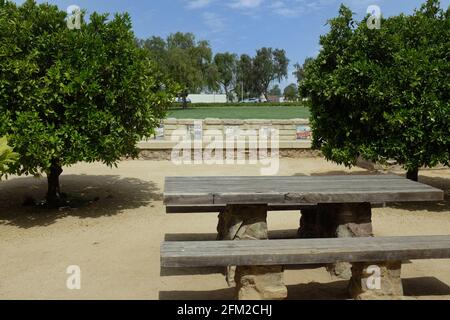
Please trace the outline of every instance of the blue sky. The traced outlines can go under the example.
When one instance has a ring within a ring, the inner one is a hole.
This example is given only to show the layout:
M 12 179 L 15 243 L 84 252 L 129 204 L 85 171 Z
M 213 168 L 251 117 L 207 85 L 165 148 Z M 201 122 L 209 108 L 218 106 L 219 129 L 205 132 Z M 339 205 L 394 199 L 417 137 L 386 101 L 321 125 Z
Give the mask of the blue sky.
M 37 2 L 47 2 L 58 5 L 61 9 L 65 10 L 71 5 L 77 5 L 88 10 L 88 13 L 93 11 L 114 13 L 128 11 L 131 15 L 136 35 L 141 38 L 145 38 L 155 35 L 165 37 L 169 34 L 178 31 L 195 33 L 199 39 L 209 40 L 214 52 L 231 51 L 239 54 L 246 53 L 254 55 L 255 50 L 264 46 L 285 49 L 291 62 L 290 74 L 294 63 L 303 62 L 306 57 L 317 55 L 319 48 L 319 36 L 327 31 L 326 21 L 337 15 L 340 3 L 346 3 L 360 19 L 364 16 L 369 5 L 379 5 L 384 16 L 395 15 L 401 13 L 412 13 L 414 9 L 419 7 L 426 0 L 126 0 L 57 0 L 41 1 Z M 441 0 L 441 5 L 446 9 L 450 4 L 450 0 Z M 282 86 L 295 81 L 292 75 L 288 80 L 283 82 Z M 16 0 L 17 4 L 24 1 Z

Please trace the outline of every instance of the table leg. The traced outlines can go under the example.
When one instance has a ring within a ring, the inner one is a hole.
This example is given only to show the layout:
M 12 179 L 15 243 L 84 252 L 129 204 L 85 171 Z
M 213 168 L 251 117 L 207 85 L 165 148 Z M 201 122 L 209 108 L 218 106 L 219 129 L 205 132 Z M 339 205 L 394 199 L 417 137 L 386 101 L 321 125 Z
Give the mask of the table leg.
M 287 298 L 287 289 L 283 282 L 283 272 L 282 267 L 254 266 L 244 267 L 237 267 L 229 266 L 227 272 L 227 280 L 230 286 L 236 286 L 237 290 L 237 295 L 240 300 L 279 299 Z M 219 214 L 218 235 L 218 240 L 264 240 L 268 239 L 267 217 L 268 205 L 228 205 L 225 210 Z
M 236 280 L 237 284 L 236 289 L 238 300 L 283 300 L 287 298 L 287 288 L 284 283 L 284 271 L 282 266 L 240 266 L 236 268 Z
M 388 262 L 366 263 L 353 263 L 352 272 L 352 277 L 349 284 L 349 290 L 351 297 L 358 300 L 395 299 L 404 299 L 403 294 L 404 296 L 401 277 L 401 271 L 402 261 L 390 261 Z
M 371 203 L 357 203 L 355 204 L 318 204 L 317 220 L 321 224 L 318 228 L 320 231 L 320 237 L 327 238 L 366 237 L 373 237 Z M 351 268 L 351 264 L 346 262 L 341 262 L 329 266 L 328 269 L 332 274 L 344 279 L 348 280 L 352 277 Z
M 310 208 L 301 210 L 301 214 L 300 227 L 298 231 L 298 237 L 302 239 L 318 238 L 322 237 L 321 223 L 317 207 Z
M 264 240 L 268 239 L 267 216 L 267 212 L 268 210 L 267 205 L 228 205 L 223 212 L 220 213 L 219 217 L 218 234 L 219 240 Z

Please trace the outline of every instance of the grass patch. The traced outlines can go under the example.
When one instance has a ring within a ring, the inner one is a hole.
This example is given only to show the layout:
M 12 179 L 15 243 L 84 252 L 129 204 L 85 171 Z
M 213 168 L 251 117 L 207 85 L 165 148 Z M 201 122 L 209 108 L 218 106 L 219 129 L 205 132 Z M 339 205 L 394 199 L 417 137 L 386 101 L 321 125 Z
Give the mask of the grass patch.
M 212 107 L 190 108 L 185 110 L 179 109 L 170 110 L 168 114 L 168 118 L 185 119 L 204 119 L 208 118 L 229 119 L 238 119 L 242 120 L 253 119 L 286 119 L 303 118 L 307 119 L 311 116 L 308 108 L 301 106 L 265 106 L 261 107 L 235 106 L 230 106 L 228 107 Z
M 190 108 L 203 108 L 208 107 L 212 108 L 223 107 L 271 107 L 275 106 L 280 107 L 284 106 L 289 107 L 297 107 L 302 103 L 298 102 L 263 102 L 259 103 L 192 103 L 188 104 Z M 180 103 L 174 103 L 172 108 L 177 109 L 182 108 L 182 104 Z

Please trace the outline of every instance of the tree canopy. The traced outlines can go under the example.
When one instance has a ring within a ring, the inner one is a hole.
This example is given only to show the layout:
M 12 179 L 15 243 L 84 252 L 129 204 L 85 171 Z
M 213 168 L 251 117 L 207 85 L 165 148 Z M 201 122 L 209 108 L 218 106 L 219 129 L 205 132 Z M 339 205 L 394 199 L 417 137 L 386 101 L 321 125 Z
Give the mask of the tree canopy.
M 258 93 L 263 94 L 267 100 L 269 93 L 269 87 L 273 81 L 280 81 L 287 77 L 288 73 L 289 60 L 286 56 L 286 52 L 284 50 L 268 48 L 264 47 L 257 51 L 257 53 L 253 60 L 253 68 L 252 70 L 254 79 L 254 83 Z
M 450 56 L 450 7 L 445 11 L 437 0 L 429 0 L 411 16 L 403 15 L 382 19 L 380 29 L 369 29 L 365 19 L 360 23 L 354 20 L 352 13 L 347 7 L 341 6 L 338 17 L 329 21 L 331 32 L 321 37 L 322 48 L 317 58 L 306 66 L 304 78 L 299 84 L 302 94 L 311 98 L 312 125 L 314 132 L 314 147 L 321 148 L 326 158 L 349 166 L 354 165 L 359 155 L 371 161 L 384 162 L 389 159 L 395 159 L 406 168 L 410 179 L 417 179 L 418 168 L 433 167 L 440 163 L 450 166 Z
M 292 83 L 285 88 L 284 91 L 283 96 L 284 94 L 284 99 L 287 101 L 297 101 L 298 99 L 298 88 L 296 84 L 294 83 Z
M 268 48 L 259 49 L 254 57 L 244 54 L 240 58 L 237 64 L 237 73 L 236 92 L 240 98 L 244 96 L 247 97 L 259 97 L 263 94 L 267 99 L 270 93 L 271 85 L 282 80 L 287 77 L 289 61 L 284 50 Z M 281 91 L 276 90 L 276 95 L 281 95 Z
M 255 88 L 254 76 L 253 71 L 253 61 L 252 57 L 246 54 L 242 54 L 239 59 L 237 70 L 237 75 L 236 92 L 240 100 L 252 96 L 256 96 L 260 95 Z
M 166 40 L 159 37 L 153 37 L 146 40 L 138 40 L 138 44 L 149 51 L 154 60 L 158 62 L 160 69 L 176 83 L 180 85 L 179 95 L 184 99 L 184 107 L 187 107 L 186 98 L 188 94 L 204 92 L 210 90 L 224 92 L 227 96 L 228 102 L 235 95 L 240 99 L 247 97 L 259 97 L 263 94 L 267 99 L 271 85 L 282 80 L 287 77 L 289 61 L 284 50 L 263 47 L 257 51 L 254 57 L 244 54 L 239 57 L 235 54 L 229 52 L 213 54 L 208 42 L 203 40 L 197 41 L 192 33 L 178 33 L 169 35 Z
M 268 93 L 269 95 L 274 96 L 281 96 L 282 94 L 280 86 L 277 84 L 270 88 L 270 89 Z
M 184 107 L 186 107 L 186 99 L 189 93 L 198 93 L 208 86 L 212 87 L 216 87 L 217 71 L 212 64 L 213 55 L 208 41 L 197 41 L 194 34 L 177 32 L 168 36 L 165 40 L 159 37 L 153 37 L 149 39 L 139 41 L 140 45 L 149 51 L 151 56 L 155 57 L 161 70 L 176 83 L 180 86 L 178 94 L 184 99 Z
M 215 55 L 214 60 L 214 64 L 217 72 L 216 79 L 217 83 L 222 87 L 227 97 L 227 101 L 229 101 L 231 91 L 235 88 L 236 84 L 237 64 L 238 63 L 236 55 L 231 53 L 225 52 L 227 53 L 219 53 Z
M 294 66 L 295 70 L 293 73 L 293 75 L 297 78 L 297 82 L 301 82 L 304 79 L 305 75 L 305 70 L 308 64 L 315 60 L 311 57 L 307 57 L 302 65 L 298 63 L 297 62 Z
M 0 114 L 0 136 L 7 135 L 19 157 L 18 162 L 8 167 L 7 171 L 16 175 L 47 173 L 49 185 L 47 200 L 53 202 L 60 199 L 59 178 L 63 166 L 69 166 L 80 161 L 89 162 L 99 161 L 112 166 L 123 156 L 137 157 L 136 143 L 143 137 L 150 135 L 164 117 L 172 98 L 172 86 L 156 69 L 147 51 L 137 47 L 132 29 L 131 20 L 128 14 L 118 14 L 111 18 L 104 14 L 92 13 L 88 23 L 83 21 L 80 30 L 70 30 L 65 21 L 67 14 L 56 6 L 47 4 L 36 4 L 33 0 L 28 0 L 20 6 L 8 1 L 0 3 Z

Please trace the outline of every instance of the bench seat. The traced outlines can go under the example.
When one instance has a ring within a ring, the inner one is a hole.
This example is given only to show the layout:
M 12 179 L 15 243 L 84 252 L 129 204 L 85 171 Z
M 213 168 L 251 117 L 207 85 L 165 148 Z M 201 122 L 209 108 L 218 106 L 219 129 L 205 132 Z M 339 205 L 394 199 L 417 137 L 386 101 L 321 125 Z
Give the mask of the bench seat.
M 246 241 L 213 241 L 191 242 L 164 242 L 161 247 L 161 266 L 168 268 L 189 267 L 204 267 L 236 265 L 236 266 L 324 264 L 339 262 L 355 262 L 396 261 L 422 259 L 443 259 L 450 258 L 450 236 L 414 236 L 411 237 L 346 238 L 316 239 L 270 240 Z
M 236 293 L 239 300 L 264 300 L 285 299 L 288 294 L 283 278 L 283 270 L 285 266 L 296 265 L 309 265 L 341 263 L 352 263 L 351 271 L 352 275 L 348 286 L 350 297 L 357 299 L 403 299 L 403 289 L 401 277 L 401 270 L 402 262 L 406 260 L 431 259 L 450 259 L 450 236 L 413 236 L 407 237 L 349 238 L 274 240 L 177 242 L 164 242 L 161 247 L 161 265 L 163 269 L 206 267 L 226 267 L 235 266 Z

